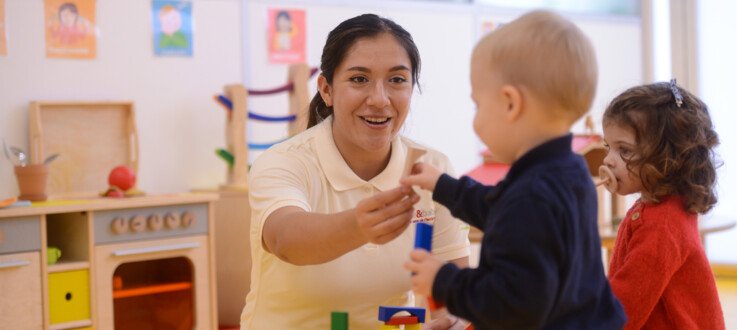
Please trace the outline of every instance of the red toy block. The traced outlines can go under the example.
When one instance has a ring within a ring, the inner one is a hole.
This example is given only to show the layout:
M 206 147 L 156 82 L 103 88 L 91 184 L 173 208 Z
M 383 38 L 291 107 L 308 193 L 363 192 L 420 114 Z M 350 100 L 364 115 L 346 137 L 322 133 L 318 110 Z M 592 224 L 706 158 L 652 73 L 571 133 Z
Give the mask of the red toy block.
M 385 321 L 385 325 L 405 325 L 418 324 L 419 320 L 417 316 L 394 316 L 396 317 L 391 317 L 386 323 Z

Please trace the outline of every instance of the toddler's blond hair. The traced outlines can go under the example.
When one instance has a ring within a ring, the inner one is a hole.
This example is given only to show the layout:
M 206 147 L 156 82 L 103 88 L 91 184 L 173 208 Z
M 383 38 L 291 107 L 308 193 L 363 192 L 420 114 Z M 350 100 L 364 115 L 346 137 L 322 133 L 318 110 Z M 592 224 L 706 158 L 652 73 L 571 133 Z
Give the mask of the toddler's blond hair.
M 590 41 L 576 25 L 557 14 L 548 11 L 538 10 L 526 14 L 515 20 L 502 26 L 482 39 L 480 43 L 488 53 L 491 67 L 502 83 L 521 87 L 533 94 L 541 101 L 565 110 L 561 115 L 575 121 L 582 117 L 590 108 L 596 91 L 598 71 L 594 49 Z

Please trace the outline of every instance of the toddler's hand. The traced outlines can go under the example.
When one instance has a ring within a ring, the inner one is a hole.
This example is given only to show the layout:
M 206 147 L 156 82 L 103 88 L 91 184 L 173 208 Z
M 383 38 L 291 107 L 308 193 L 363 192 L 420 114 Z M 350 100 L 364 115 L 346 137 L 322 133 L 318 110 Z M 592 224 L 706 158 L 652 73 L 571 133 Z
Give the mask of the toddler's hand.
M 438 270 L 442 267 L 443 263 L 424 249 L 415 249 L 410 254 L 410 260 L 404 264 L 404 268 L 413 273 L 411 280 L 412 290 L 417 294 L 427 297 L 431 297 L 433 283 Z
M 429 164 L 421 162 L 417 162 L 412 168 L 410 175 L 400 179 L 400 184 L 408 186 L 412 186 L 416 185 L 428 191 L 434 191 L 436 185 L 442 173 L 440 170 Z
M 446 313 L 446 315 L 441 316 L 423 324 L 421 330 L 464 330 L 468 327 L 468 322 L 461 319 L 455 316 Z

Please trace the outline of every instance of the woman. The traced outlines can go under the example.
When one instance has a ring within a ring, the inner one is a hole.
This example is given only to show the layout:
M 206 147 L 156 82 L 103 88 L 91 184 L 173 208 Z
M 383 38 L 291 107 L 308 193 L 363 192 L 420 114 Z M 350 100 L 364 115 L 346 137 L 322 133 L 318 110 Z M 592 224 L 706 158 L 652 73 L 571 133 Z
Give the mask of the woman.
M 367 14 L 344 21 L 329 34 L 323 53 L 317 93 L 311 103 L 308 130 L 266 151 L 253 163 L 250 180 L 252 271 L 252 280 L 241 322 L 242 329 L 329 329 L 331 311 L 349 312 L 350 329 L 376 329 L 381 323 L 377 320 L 378 306 L 413 305 L 409 275 L 402 266 L 413 246 L 415 221 L 434 223 L 433 249 L 439 258 L 467 266 L 468 246 L 468 227 L 451 217 L 447 209 L 433 203 L 429 193 L 416 194 L 410 189 L 399 187 L 408 147 L 428 149 L 422 160 L 449 170 L 448 158 L 438 152 L 422 147 L 398 134 L 408 112 L 413 89 L 417 82 L 420 60 L 417 49 L 409 33 L 391 20 Z M 448 317 L 435 322 L 450 322 Z

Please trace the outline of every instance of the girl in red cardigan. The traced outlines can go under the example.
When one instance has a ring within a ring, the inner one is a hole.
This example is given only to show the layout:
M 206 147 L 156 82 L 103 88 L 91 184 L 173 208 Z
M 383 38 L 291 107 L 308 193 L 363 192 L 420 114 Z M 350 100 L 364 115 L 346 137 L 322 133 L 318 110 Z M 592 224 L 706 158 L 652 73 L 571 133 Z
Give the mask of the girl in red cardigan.
M 604 137 L 609 151 L 603 163 L 613 172 L 616 182 L 616 193 L 622 195 L 641 193 L 640 198 L 627 213 L 619 228 L 609 271 L 612 289 L 623 305 L 628 318 L 625 329 L 725 329 L 724 321 L 713 274 L 703 248 L 698 229 L 697 216 L 710 210 L 717 201 L 714 189 L 716 174 L 713 150 L 718 142 L 706 105 L 692 94 L 676 85 L 673 79 L 670 83 L 658 83 L 634 87 L 617 96 L 606 109 L 603 120 Z

